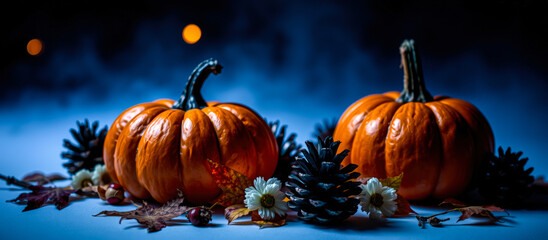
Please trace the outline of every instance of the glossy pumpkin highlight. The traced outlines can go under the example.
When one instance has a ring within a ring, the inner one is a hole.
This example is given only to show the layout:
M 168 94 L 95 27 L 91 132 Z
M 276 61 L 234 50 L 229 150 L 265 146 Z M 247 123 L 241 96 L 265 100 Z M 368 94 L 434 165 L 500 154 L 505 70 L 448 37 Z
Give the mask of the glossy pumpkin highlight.
M 106 136 L 104 148 L 104 158 L 107 169 L 112 178 L 123 186 L 129 193 L 138 198 L 144 199 L 152 197 L 159 202 L 165 202 L 177 196 L 177 189 L 182 190 L 186 200 L 196 204 L 208 203 L 221 194 L 210 171 L 208 159 L 233 169 L 252 179 L 258 176 L 271 177 L 276 167 L 278 151 L 275 138 L 267 124 L 258 114 L 243 105 L 228 103 L 207 103 L 200 94 L 201 85 L 210 73 L 219 74 L 222 67 L 216 60 L 210 59 L 201 63 L 192 73 L 181 97 L 177 102 L 166 99 L 136 105 L 126 110 L 115 120 Z
M 478 165 L 485 154 L 494 150 L 494 137 L 488 121 L 476 107 L 463 100 L 442 96 L 432 97 L 425 88 L 420 60 L 416 53 L 413 41 L 405 40 L 400 49 L 404 74 L 404 89 L 402 93 L 392 92 L 367 96 L 352 104 L 342 115 L 335 130 L 334 139 L 341 142 L 339 150 L 350 149 L 350 154 L 342 165 L 352 163 L 359 166 L 357 170 L 364 177 L 375 177 L 380 178 L 393 177 L 404 173 L 399 193 L 407 199 L 418 200 L 430 197 L 443 198 L 457 195 L 463 192 L 473 177 Z

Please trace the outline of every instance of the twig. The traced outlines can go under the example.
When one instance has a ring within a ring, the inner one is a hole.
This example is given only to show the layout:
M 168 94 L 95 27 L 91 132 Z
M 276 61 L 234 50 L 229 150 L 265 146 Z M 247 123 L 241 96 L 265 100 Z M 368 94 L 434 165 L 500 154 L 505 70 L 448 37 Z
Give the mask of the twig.
M 0 175 L 0 179 L 1 179 L 5 180 L 8 185 L 15 185 L 26 189 L 33 190 L 34 185 L 28 183 L 23 181 L 21 181 L 14 177 L 9 176 L 5 176 L 1 174 Z

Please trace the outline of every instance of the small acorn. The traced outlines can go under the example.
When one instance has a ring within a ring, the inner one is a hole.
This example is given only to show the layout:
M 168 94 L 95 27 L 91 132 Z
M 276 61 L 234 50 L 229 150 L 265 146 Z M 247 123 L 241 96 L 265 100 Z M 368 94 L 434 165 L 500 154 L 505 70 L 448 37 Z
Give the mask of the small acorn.
M 194 226 L 206 226 L 212 219 L 212 211 L 210 208 L 204 207 L 196 207 L 192 209 L 185 215 Z
M 120 184 L 114 183 L 109 185 L 106 191 L 105 196 L 106 199 L 109 204 L 114 205 L 120 204 L 125 198 L 124 194 L 124 190 L 122 186 Z

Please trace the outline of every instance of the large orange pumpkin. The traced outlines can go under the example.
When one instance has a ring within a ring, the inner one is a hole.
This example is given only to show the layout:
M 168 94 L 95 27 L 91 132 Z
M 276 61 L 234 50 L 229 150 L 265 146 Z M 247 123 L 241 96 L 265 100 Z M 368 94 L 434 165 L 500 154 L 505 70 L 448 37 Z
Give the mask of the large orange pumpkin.
M 209 202 L 221 194 L 212 175 L 208 160 L 219 163 L 237 171 L 252 179 L 258 176 L 271 177 L 277 164 L 277 146 L 275 138 L 266 122 L 254 111 L 242 105 L 225 103 L 207 103 L 202 97 L 200 91 L 204 81 L 210 73 L 218 74 L 223 67 L 216 60 L 210 59 L 200 63 L 190 76 L 182 95 L 178 101 L 163 99 L 152 102 L 135 105 L 121 113 L 112 125 L 106 136 L 104 148 L 104 161 L 110 176 L 135 197 L 143 199 L 151 197 L 160 202 L 165 202 L 177 196 L 177 189 L 182 190 L 186 200 L 198 204 Z
M 344 160 L 344 164 L 354 163 L 359 166 L 357 170 L 362 176 L 382 178 L 391 177 L 404 173 L 399 193 L 408 199 L 417 200 L 430 197 L 443 198 L 460 194 L 467 187 L 483 155 L 494 150 L 494 138 L 489 123 L 479 110 L 471 104 L 462 100 L 441 96 L 432 97 L 425 88 L 420 59 L 416 53 L 413 40 L 405 40 L 400 49 L 404 74 L 404 89 L 401 93 L 391 92 L 367 96 L 352 104 L 341 116 L 334 133 L 334 140 L 342 141 L 339 150 L 350 149 L 350 155 Z

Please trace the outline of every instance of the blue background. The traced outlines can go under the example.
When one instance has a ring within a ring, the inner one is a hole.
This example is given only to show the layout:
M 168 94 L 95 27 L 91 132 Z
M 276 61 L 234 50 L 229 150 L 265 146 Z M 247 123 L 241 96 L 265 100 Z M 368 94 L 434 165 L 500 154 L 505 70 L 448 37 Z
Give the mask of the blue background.
M 46 1 L 15 2 L 1 10 L 2 44 L 0 106 L 0 173 L 20 177 L 35 170 L 66 173 L 61 165 L 62 139 L 71 137 L 67 130 L 75 126 L 75 121 L 87 118 L 108 126 L 125 109 L 136 104 L 162 98 L 177 99 L 189 74 L 200 61 L 214 56 L 224 65 L 223 73 L 207 79 L 202 91 L 205 99 L 246 104 L 270 120 L 279 120 L 298 136 L 299 143 L 311 139 L 315 124 L 326 118 L 338 118 L 351 103 L 366 95 L 401 90 L 403 85 L 398 46 L 405 39 L 412 38 L 416 40 L 423 61 L 424 75 L 428 90 L 434 95 L 445 95 L 469 101 L 479 108 L 491 123 L 497 145 L 523 151 L 530 160 L 527 165 L 535 167 L 534 176 L 546 175 L 548 171 L 546 140 L 548 134 L 546 100 L 548 88 L 548 70 L 545 66 L 548 49 L 545 45 L 548 31 L 547 1 L 453 1 L 438 3 L 427 1 L 279 1 L 212 1 L 176 2 L 149 1 L 129 4 L 113 2 L 81 1 L 74 2 Z M 203 34 L 200 41 L 192 45 L 186 44 L 181 37 L 182 28 L 191 22 L 200 26 Z M 38 57 L 26 54 L 26 44 L 32 37 L 44 41 L 44 50 Z M 13 215 L 17 221 L 28 221 L 28 215 Z M 1 200 L 15 198 L 11 192 Z M 18 212 L 18 207 L 1 205 Z
M 290 131 L 298 133 L 298 142 L 311 139 L 315 124 L 326 118 L 338 118 L 351 103 L 366 95 L 401 90 L 403 85 L 398 48 L 403 39 L 412 38 L 416 40 L 422 58 L 427 89 L 434 95 L 445 95 L 466 100 L 477 106 L 489 120 L 495 135 L 496 145 L 521 150 L 535 169 L 534 174 L 541 175 L 548 172 L 546 140 L 548 133 L 545 94 L 548 90 L 548 70 L 545 66 L 548 53 L 543 36 L 548 35 L 548 16 L 542 12 L 548 7 L 547 1 L 452 1 L 443 3 L 392 1 L 310 1 L 250 1 L 144 2 L 132 4 L 89 1 L 74 3 L 47 1 L 17 3 L 2 10 L 2 59 L 0 97 L 0 140 L 2 171 L 18 176 L 35 169 L 63 172 L 59 155 L 63 138 L 69 138 L 68 129 L 75 126 L 75 120 L 99 120 L 102 125 L 110 125 L 117 115 L 129 106 L 161 98 L 177 99 L 189 74 L 200 61 L 212 57 L 217 58 L 225 67 L 222 74 L 207 79 L 202 91 L 205 99 L 246 104 L 270 120 L 280 120 Z M 194 45 L 185 44 L 181 36 L 182 29 L 191 22 L 202 27 L 202 39 Z M 38 57 L 26 53 L 26 43 L 33 38 L 42 39 L 46 48 Z

